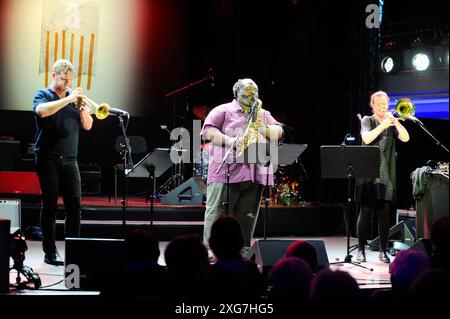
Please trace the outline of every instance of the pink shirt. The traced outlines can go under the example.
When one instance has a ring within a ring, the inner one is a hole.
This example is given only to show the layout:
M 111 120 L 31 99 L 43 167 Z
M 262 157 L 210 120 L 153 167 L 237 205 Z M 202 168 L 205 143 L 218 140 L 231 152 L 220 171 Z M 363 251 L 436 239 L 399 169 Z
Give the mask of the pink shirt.
M 214 108 L 208 115 L 201 130 L 200 135 L 204 135 L 209 128 L 214 127 L 218 129 L 223 133 L 229 136 L 234 137 L 238 136 L 245 126 L 246 115 L 235 98 L 232 102 L 220 105 Z M 230 163 L 230 183 L 234 183 L 248 181 L 252 181 L 266 186 L 267 168 L 262 164 L 252 164 Z M 207 183 L 217 182 L 218 183 L 226 183 L 227 164 L 223 164 L 220 170 L 216 173 L 226 153 L 227 149 L 224 147 L 213 145 L 209 151 L 209 159 Z M 259 115 L 264 125 L 279 125 L 279 123 L 273 118 L 269 112 L 261 108 Z M 272 165 L 269 165 L 268 185 L 274 185 L 272 169 Z M 266 142 L 262 136 L 258 142 Z

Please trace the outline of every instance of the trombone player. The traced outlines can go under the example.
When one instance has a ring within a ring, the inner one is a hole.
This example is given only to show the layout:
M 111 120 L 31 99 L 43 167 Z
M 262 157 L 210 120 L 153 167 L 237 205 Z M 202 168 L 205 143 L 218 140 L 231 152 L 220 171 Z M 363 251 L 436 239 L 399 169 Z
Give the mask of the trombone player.
M 373 114 L 370 116 L 364 116 L 361 121 L 361 134 L 363 145 L 378 145 L 380 148 L 380 159 L 379 178 L 373 179 L 358 179 L 356 185 L 356 198 L 360 204 L 360 211 L 357 223 L 358 247 L 357 261 L 366 262 L 365 251 L 365 246 L 369 231 L 370 214 L 374 211 L 378 218 L 379 239 L 380 247 L 379 260 L 384 263 L 391 263 L 387 253 L 388 236 L 389 228 L 390 214 L 396 199 L 396 149 L 395 144 L 397 139 L 403 142 L 408 142 L 410 137 L 408 132 L 398 119 L 388 108 L 390 99 L 386 92 L 379 91 L 372 94 L 370 101 L 371 110 Z M 401 119 L 408 118 L 404 113 L 403 104 L 396 111 L 401 117 Z
M 62 59 L 55 62 L 52 69 L 52 80 L 50 86 L 36 92 L 33 101 L 33 109 L 36 126 L 35 146 L 36 162 L 36 169 L 39 179 L 42 195 L 41 223 L 43 238 L 44 262 L 52 265 L 61 266 L 65 264 L 59 254 L 55 243 L 56 219 L 58 195 L 62 195 L 66 212 L 65 227 L 65 237 L 80 237 L 80 217 L 81 183 L 80 174 L 77 161 L 79 134 L 80 128 L 88 131 L 92 128 L 93 120 L 88 109 L 85 105 L 86 101 L 82 87 L 71 91 L 74 69 L 70 61 Z

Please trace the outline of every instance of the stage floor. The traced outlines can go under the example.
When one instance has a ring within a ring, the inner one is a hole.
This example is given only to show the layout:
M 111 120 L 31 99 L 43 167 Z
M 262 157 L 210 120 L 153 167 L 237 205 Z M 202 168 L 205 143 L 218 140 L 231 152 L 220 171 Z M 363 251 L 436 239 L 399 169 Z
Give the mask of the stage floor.
M 10 294 L 29 295 L 97 295 L 100 293 L 94 291 L 72 291 L 67 289 L 64 284 L 64 267 L 49 265 L 43 262 L 44 255 L 41 248 L 41 242 L 37 241 L 27 241 L 28 248 L 24 265 L 31 267 L 34 271 L 38 273 L 42 282 L 42 287 L 37 290 L 33 290 L 27 289 L 19 291 L 11 290 Z M 347 263 L 330 265 L 330 269 L 337 269 L 345 271 L 355 278 L 361 289 L 368 289 L 387 288 L 391 287 L 389 271 L 389 264 L 381 263 L 378 259 L 378 252 L 367 250 L 366 255 L 368 262 L 362 265 L 373 269 L 373 271 Z M 347 249 L 346 243 L 347 239 L 345 236 L 336 236 L 332 237 L 285 237 L 269 238 L 267 239 L 286 240 L 295 240 L 299 239 L 310 240 L 323 240 L 325 245 L 328 258 L 330 263 L 341 261 L 345 258 Z M 160 248 L 161 254 L 159 260 L 160 265 L 165 265 L 164 252 L 168 242 L 160 242 Z M 65 249 L 63 240 L 57 242 L 58 249 L 62 257 L 64 257 Z M 10 271 L 10 283 L 15 283 L 16 275 L 16 271 Z M 350 245 L 355 245 L 357 242 L 357 238 L 351 238 Z M 356 251 L 353 251 L 351 254 L 356 258 Z

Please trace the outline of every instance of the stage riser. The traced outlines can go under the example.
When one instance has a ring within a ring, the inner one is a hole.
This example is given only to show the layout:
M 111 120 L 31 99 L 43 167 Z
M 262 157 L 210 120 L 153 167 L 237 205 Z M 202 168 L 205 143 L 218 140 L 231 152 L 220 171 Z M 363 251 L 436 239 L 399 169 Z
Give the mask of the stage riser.
M 293 206 L 268 208 L 267 236 L 272 237 L 305 236 L 326 236 L 339 235 L 344 233 L 343 225 L 342 210 L 339 206 L 314 206 L 308 205 L 304 207 Z M 160 240 L 169 240 L 178 235 L 187 234 L 194 234 L 202 236 L 203 230 L 204 207 L 198 206 L 156 206 L 153 215 L 154 227 Z M 122 222 L 122 209 L 118 207 L 101 207 L 85 206 L 82 211 L 82 222 L 81 231 L 83 237 L 112 238 L 119 238 L 123 235 Z M 150 226 L 150 212 L 148 208 L 129 207 L 126 212 L 127 222 L 127 228 L 144 228 Z M 39 225 L 39 206 L 22 206 L 22 226 Z M 63 239 L 63 227 L 64 211 L 61 206 L 58 211 L 57 221 L 57 239 Z M 255 237 L 264 237 L 263 229 L 265 210 L 262 206 L 255 231 Z
M 157 225 L 150 227 L 150 225 L 126 225 L 126 231 L 128 232 L 139 229 L 152 229 L 159 241 L 169 241 L 180 235 L 196 235 L 202 238 L 203 234 L 203 226 L 188 226 L 166 225 L 163 226 Z M 81 237 L 86 238 L 123 238 L 123 234 L 124 234 L 122 225 L 81 225 Z M 64 230 L 63 225 L 57 225 L 57 240 L 63 240 L 63 234 Z
M 337 206 L 331 206 L 327 207 L 319 207 L 309 208 L 305 207 L 299 208 L 292 208 L 288 207 L 280 209 L 269 209 L 267 221 L 267 235 L 272 237 L 291 236 L 326 236 L 344 234 L 343 214 L 341 208 Z M 264 221 L 265 209 L 261 208 L 258 218 L 258 222 L 255 229 L 255 236 L 259 237 L 263 237 L 264 233 Z

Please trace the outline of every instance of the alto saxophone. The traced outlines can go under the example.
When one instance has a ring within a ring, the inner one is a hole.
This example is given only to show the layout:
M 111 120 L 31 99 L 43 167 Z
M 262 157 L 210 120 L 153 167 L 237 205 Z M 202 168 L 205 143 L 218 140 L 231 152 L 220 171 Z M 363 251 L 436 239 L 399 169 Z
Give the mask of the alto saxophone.
M 253 118 L 251 119 L 247 130 L 243 136 L 243 141 L 241 145 L 236 150 L 236 155 L 237 157 L 241 156 L 250 145 L 257 142 L 259 138 L 260 133 L 257 131 L 264 126 L 259 115 L 260 115 L 260 111 L 262 107 L 262 102 L 259 98 L 257 101 L 258 103 L 257 107 L 255 111 L 256 113 L 254 117 L 255 121 L 253 121 Z M 244 107 L 244 113 L 250 114 L 251 108 L 249 107 Z

